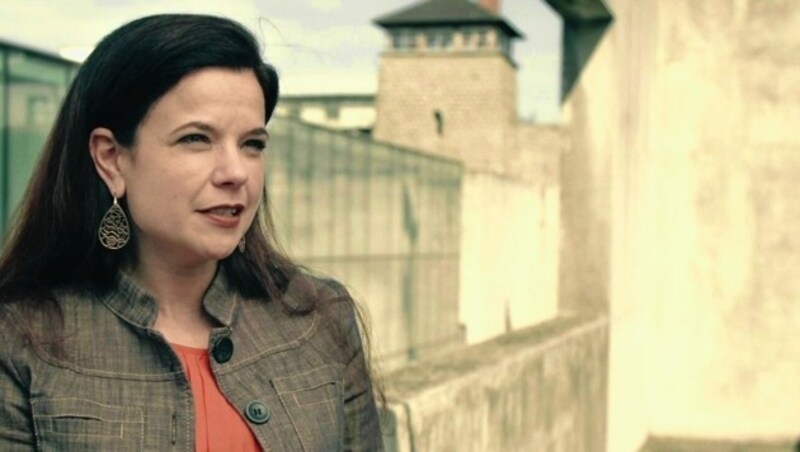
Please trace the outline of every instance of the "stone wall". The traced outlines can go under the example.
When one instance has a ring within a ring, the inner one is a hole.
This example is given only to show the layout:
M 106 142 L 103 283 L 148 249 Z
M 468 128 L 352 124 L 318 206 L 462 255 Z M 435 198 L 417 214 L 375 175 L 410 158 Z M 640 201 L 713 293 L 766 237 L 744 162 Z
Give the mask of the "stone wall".
M 489 341 L 423 364 L 408 367 L 388 376 L 386 383 L 391 411 L 385 422 L 387 451 L 512 451 L 591 452 L 603 450 L 605 442 L 606 385 L 608 324 L 606 318 L 602 317 L 563 317 Z
M 306 124 L 295 119 L 275 117 L 270 124 L 271 149 L 267 159 L 269 196 L 278 233 L 293 258 L 317 272 L 332 276 L 344 283 L 371 319 L 374 353 L 383 368 L 394 369 L 427 354 L 435 353 L 464 342 L 464 333 L 459 317 L 459 283 L 461 214 L 459 208 L 462 192 L 463 167 L 459 163 Z
M 800 204 L 795 200 L 800 170 L 800 136 L 794 131 L 800 116 L 800 70 L 795 59 L 800 46 L 800 11 L 794 1 L 732 0 L 608 0 L 615 20 L 592 56 L 564 109 L 573 145 L 562 161 L 562 196 L 564 232 L 561 274 L 562 308 L 610 313 L 609 451 L 636 451 L 649 435 L 754 443 L 765 441 L 790 443 L 800 432 L 800 393 L 793 389 L 800 374 L 800 341 L 795 340 L 800 323 L 800 280 L 795 274 L 800 262 Z
M 463 175 L 461 208 L 460 285 L 459 316 L 465 326 L 468 344 L 483 341 L 512 330 L 529 326 L 554 317 L 558 311 L 558 249 L 560 231 L 559 214 L 559 186 L 552 184 L 528 184 L 515 180 L 488 174 L 468 171 Z
M 568 138 L 561 127 L 519 123 L 511 147 L 498 156 L 498 161 L 505 159 L 505 174 L 466 169 L 462 184 L 461 213 L 460 299 L 459 304 L 460 319 L 465 326 L 468 343 L 474 343 L 555 317 L 558 312 L 559 283 L 558 279 L 559 247 L 561 237 L 559 168 L 561 156 L 570 148 Z

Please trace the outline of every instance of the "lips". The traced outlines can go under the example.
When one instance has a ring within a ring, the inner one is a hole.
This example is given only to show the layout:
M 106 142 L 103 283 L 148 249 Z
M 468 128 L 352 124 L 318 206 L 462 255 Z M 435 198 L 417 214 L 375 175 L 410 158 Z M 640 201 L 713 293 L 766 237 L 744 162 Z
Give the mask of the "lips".
M 244 208 L 244 206 L 240 204 L 235 204 L 231 205 L 218 205 L 207 209 L 199 210 L 199 213 L 203 214 L 208 220 L 217 225 L 222 227 L 229 228 L 237 226 Z
M 242 208 L 238 207 L 215 207 L 217 208 L 208 209 L 200 212 L 211 214 L 213 215 L 228 216 L 237 216 L 241 212 Z

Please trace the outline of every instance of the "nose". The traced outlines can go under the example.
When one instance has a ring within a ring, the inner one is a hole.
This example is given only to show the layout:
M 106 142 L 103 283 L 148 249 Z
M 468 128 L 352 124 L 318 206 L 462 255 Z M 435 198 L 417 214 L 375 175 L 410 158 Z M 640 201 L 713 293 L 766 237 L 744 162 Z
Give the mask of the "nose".
M 212 183 L 217 186 L 224 187 L 238 187 L 246 183 L 248 179 L 248 174 L 245 160 L 241 150 L 235 145 L 227 145 L 220 148 L 216 155 L 216 159 L 214 169 L 212 175 Z

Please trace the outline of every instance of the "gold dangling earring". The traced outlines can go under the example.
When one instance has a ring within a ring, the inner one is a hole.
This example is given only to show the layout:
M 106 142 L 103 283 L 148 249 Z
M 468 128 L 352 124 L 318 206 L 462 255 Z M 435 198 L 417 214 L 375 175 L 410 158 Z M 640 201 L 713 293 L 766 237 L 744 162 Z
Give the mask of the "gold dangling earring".
M 128 221 L 123 209 L 119 206 L 116 195 L 114 196 L 113 203 L 106 213 L 101 221 L 98 231 L 98 237 L 101 244 L 106 248 L 110 250 L 118 250 L 124 247 L 128 242 L 130 238 L 130 229 Z
M 246 246 L 246 239 L 243 235 L 238 244 L 238 249 L 240 253 L 244 253 Z

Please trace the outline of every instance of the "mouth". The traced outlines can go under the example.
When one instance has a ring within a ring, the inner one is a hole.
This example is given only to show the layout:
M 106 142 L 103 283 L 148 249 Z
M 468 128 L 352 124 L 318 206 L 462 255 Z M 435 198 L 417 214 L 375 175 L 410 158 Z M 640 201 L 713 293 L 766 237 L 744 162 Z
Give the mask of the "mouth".
M 225 217 L 237 217 L 241 214 L 245 206 L 237 204 L 238 205 L 230 205 L 216 206 L 208 209 L 200 210 L 201 213 L 218 216 Z
M 244 210 L 244 205 L 240 204 L 236 204 L 234 205 L 220 205 L 198 211 L 210 221 L 217 226 L 225 228 L 235 228 L 239 223 L 241 215 Z

